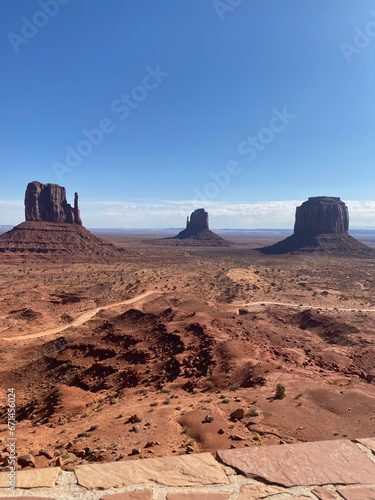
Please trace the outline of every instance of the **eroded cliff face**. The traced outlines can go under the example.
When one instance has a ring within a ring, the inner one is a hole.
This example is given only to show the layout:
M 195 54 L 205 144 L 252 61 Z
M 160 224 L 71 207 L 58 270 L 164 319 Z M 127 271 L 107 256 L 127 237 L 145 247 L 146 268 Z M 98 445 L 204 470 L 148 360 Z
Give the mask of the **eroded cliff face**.
M 296 209 L 296 217 L 294 229 L 294 233 L 307 232 L 313 235 L 326 234 L 347 234 L 349 226 L 349 216 L 348 209 L 345 204 L 337 197 L 330 197 L 323 196 L 319 197 L 312 197 Z
M 67 203 L 66 196 L 66 188 L 53 184 L 45 184 L 35 181 L 28 184 L 25 195 L 25 217 L 26 221 L 39 221 L 63 223 L 72 223 L 82 225 L 78 203 L 78 194 L 75 193 L 74 207 Z
M 196 230 L 194 229 L 200 230 L 209 229 L 208 217 L 208 213 L 202 208 L 203 209 L 198 209 L 191 213 L 190 219 L 190 221 L 188 217 L 187 221 L 187 225 L 186 228 L 190 228 L 192 230 Z

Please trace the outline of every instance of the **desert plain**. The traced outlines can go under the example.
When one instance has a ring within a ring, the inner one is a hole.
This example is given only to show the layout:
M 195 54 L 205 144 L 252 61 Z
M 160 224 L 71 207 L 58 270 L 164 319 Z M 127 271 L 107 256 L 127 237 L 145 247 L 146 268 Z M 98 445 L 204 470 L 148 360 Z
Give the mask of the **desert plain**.
M 375 259 L 371 256 L 332 255 L 315 253 L 264 255 L 255 249 L 275 243 L 280 236 L 225 234 L 234 245 L 227 247 L 193 247 L 151 243 L 164 235 L 108 233 L 99 236 L 126 250 L 122 261 L 110 263 L 92 261 L 72 262 L 47 256 L 3 256 L 0 265 L 0 402 L 0 446 L 2 467 L 7 466 L 7 390 L 14 387 L 16 395 L 16 430 L 18 455 L 30 454 L 33 460 L 23 465 L 41 467 L 57 464 L 68 470 L 81 463 L 114 461 L 209 451 L 215 453 L 219 449 L 347 438 L 375 437 Z M 285 398 L 276 398 L 276 388 L 279 383 L 285 388 Z M 375 248 L 375 241 L 365 240 L 367 245 Z

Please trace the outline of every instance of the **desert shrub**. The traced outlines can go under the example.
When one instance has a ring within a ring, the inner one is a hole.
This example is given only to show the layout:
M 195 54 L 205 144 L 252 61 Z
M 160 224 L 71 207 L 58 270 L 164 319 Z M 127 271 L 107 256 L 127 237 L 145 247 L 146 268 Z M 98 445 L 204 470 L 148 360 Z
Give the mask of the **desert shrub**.
M 281 399 L 285 398 L 285 386 L 284 386 L 281 384 L 277 384 L 275 394 L 275 398 L 277 399 Z
M 260 411 L 256 408 L 252 407 L 254 408 L 250 408 L 249 412 L 250 416 L 254 417 L 259 416 L 260 416 Z
M 228 388 L 232 391 L 236 391 L 240 388 L 240 384 L 239 383 L 235 383 L 233 384 Z
M 171 389 L 169 388 L 164 387 L 159 391 L 162 393 L 170 393 L 171 391 Z

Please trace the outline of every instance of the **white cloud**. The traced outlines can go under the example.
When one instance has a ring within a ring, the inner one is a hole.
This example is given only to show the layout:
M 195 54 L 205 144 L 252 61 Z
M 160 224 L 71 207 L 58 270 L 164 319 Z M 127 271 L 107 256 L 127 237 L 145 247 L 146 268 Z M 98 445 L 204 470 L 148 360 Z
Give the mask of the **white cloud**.
M 201 202 L 190 200 L 158 200 L 154 201 L 140 200 L 129 202 L 108 200 L 104 201 L 80 200 L 81 214 L 86 227 L 108 228 L 112 227 L 135 228 L 150 228 L 185 227 L 186 217 L 197 208 L 204 208 L 208 211 L 210 219 L 210 227 L 216 228 L 292 228 L 294 224 L 295 210 L 304 200 L 269 201 L 254 203 L 237 202 L 239 203 L 211 201 Z M 351 226 L 362 226 L 375 227 L 375 201 L 365 201 L 349 200 L 345 202 L 349 209 Z M 24 209 L 23 201 L 17 200 L 0 200 L 0 224 L 17 224 L 24 220 Z

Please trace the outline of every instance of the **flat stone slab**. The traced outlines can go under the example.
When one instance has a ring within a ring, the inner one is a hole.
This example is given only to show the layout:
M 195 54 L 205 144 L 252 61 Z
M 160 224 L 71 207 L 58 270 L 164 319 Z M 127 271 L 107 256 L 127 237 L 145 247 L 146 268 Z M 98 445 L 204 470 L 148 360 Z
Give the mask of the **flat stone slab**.
M 339 489 L 338 491 L 342 497 L 346 500 L 375 500 L 375 488 L 354 488 L 352 489 Z M 375 479 L 374 477 L 374 481 L 375 483 Z
M 336 496 L 330 491 L 325 488 L 321 487 L 320 487 L 313 489 L 311 492 L 319 498 L 319 500 L 337 500 L 337 496 Z
M 309 486 L 329 484 L 373 484 L 375 480 L 375 465 L 367 455 L 357 446 L 349 440 L 335 440 L 306 443 L 237 449 L 223 450 L 216 452 L 222 462 L 238 470 L 246 476 L 252 478 L 261 478 L 267 482 L 282 485 L 287 487 L 298 486 Z
M 100 500 L 152 500 L 153 498 L 153 494 L 152 490 L 148 489 L 143 489 L 145 490 L 138 490 L 130 492 L 124 492 L 116 494 L 105 495 L 100 498 Z
M 168 493 L 166 499 L 167 500 L 227 500 L 231 497 L 231 493 L 216 492 L 214 493 Z
M 369 449 L 375 454 L 375 438 L 364 438 L 360 439 L 356 439 L 355 442 L 357 442 L 361 444 Z
M 240 493 L 238 500 L 257 500 L 269 497 L 269 496 L 277 494 L 286 491 L 276 486 L 268 485 L 263 485 L 261 484 L 257 485 L 246 485 L 241 488 Z
M 16 488 L 37 488 L 44 487 L 51 488 L 55 486 L 56 482 L 61 471 L 61 467 L 51 467 L 43 469 L 38 469 L 19 471 L 16 472 Z M 8 488 L 9 486 L 8 481 L 9 477 L 5 471 L 0 474 L 0 488 Z
M 13 496 L 11 497 L 0 497 L 0 500 L 9 500 L 9 498 L 12 498 L 16 500 L 31 500 L 29 499 L 36 500 L 55 500 L 51 498 L 41 497 L 29 497 L 31 496 L 26 497 L 22 496 L 23 497 L 17 496 Z
M 77 466 L 74 471 L 78 480 L 78 484 L 88 489 L 106 489 L 131 485 L 152 483 L 167 486 L 190 486 L 220 484 L 229 484 L 229 480 L 222 468 L 210 453 L 203 453 L 171 457 L 155 458 L 132 461 L 121 461 L 112 463 L 83 465 Z

